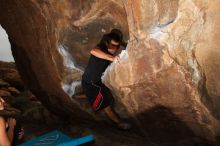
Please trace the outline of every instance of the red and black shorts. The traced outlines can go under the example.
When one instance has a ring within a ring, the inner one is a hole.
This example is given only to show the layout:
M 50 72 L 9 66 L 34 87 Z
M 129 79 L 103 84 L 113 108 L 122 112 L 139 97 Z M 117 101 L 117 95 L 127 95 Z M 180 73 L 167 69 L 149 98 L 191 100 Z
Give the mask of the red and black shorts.
M 82 81 L 82 86 L 85 93 L 87 97 L 89 102 L 92 106 L 93 110 L 98 111 L 108 106 L 113 104 L 114 100 L 114 99 L 110 91 L 102 82 L 94 83 L 88 83 L 84 81 Z

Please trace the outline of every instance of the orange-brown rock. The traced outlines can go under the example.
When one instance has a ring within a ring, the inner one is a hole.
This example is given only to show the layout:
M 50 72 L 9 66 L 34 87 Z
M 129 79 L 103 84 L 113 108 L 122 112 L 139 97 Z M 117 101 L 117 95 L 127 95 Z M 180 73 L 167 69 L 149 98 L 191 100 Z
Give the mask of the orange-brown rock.
M 4 81 L 5 81 L 10 84 L 10 85 L 22 90 L 23 88 L 24 90 L 24 85 L 23 81 L 22 81 L 20 76 L 17 70 L 16 65 L 12 62 L 6 62 L 0 61 L 0 79 Z
M 9 87 L 10 85 L 10 84 L 1 79 L 0 80 L 0 88 L 5 87 Z
M 12 96 L 10 92 L 5 90 L 2 90 L 1 88 L 0 92 L 0 96 L 3 97 L 11 97 Z
M 21 94 L 21 92 L 15 88 L 13 87 L 8 87 L 7 90 L 8 91 L 14 96 L 19 96 L 17 95 Z
M 99 40 L 104 33 L 108 32 L 113 28 L 117 28 L 122 29 L 126 40 L 129 39 L 127 49 L 121 53 L 121 59 L 119 63 L 113 63 L 107 70 L 103 78 L 105 83 L 112 89 L 116 96 L 116 107 L 118 112 L 125 117 L 133 119 L 145 135 L 152 129 L 149 127 L 152 123 L 149 117 L 153 117 L 150 113 L 154 113 L 169 121 L 180 121 L 184 122 L 186 127 L 195 135 L 207 139 L 215 141 L 219 140 L 220 126 L 220 115 L 218 111 L 220 110 L 220 79 L 219 75 L 220 67 L 220 60 L 219 45 L 220 31 L 218 22 L 220 21 L 220 0 L 160 0 L 156 1 L 150 0 L 95 0 L 89 1 L 75 0 L 57 1 L 51 0 L 47 1 L 41 0 L 18 0 L 14 1 L 2 0 L 0 7 L 0 23 L 6 30 L 9 36 L 13 54 L 19 71 L 25 82 L 47 107 L 56 112 L 75 116 L 80 115 L 80 119 L 91 117 L 80 105 L 77 101 L 70 97 L 78 91 L 80 85 L 81 75 L 88 59 L 89 55 L 89 51 Z M 173 115 L 157 113 L 157 109 L 167 111 Z M 168 122 L 172 127 L 180 122 Z M 164 121 L 159 121 L 158 125 L 162 124 Z

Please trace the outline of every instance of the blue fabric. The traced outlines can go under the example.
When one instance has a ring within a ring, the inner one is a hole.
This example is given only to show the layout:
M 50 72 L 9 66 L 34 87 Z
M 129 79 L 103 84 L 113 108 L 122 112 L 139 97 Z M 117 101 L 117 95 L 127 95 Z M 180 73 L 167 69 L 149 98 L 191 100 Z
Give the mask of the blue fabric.
M 76 138 L 74 139 L 66 135 L 59 131 L 56 130 L 49 133 L 43 135 L 39 137 L 37 137 L 27 142 L 20 145 L 18 146 L 75 146 L 89 142 L 94 140 L 94 135 L 90 135 L 80 138 Z
M 70 141 L 57 145 L 58 146 L 76 146 L 86 143 L 93 141 L 94 141 L 94 135 L 90 135 L 80 138 L 74 139 Z

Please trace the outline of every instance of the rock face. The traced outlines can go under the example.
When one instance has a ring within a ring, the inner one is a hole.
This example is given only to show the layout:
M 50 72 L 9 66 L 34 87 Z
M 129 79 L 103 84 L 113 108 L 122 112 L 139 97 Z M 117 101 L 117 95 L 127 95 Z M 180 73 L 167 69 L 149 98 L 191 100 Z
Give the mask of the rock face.
M 134 119 L 136 123 L 144 133 L 148 133 L 149 127 L 146 123 L 148 118 L 146 113 L 157 107 L 162 107 L 172 112 L 175 117 L 169 120 L 183 121 L 196 136 L 215 141 L 219 140 L 220 126 L 220 115 L 218 111 L 220 110 L 220 83 L 219 70 L 220 72 L 219 45 L 220 31 L 218 23 L 220 20 L 219 10 L 220 4 L 220 0 L 160 0 L 156 1 L 150 0 L 94 0 L 90 1 L 74 0 L 58 1 L 52 0 L 48 1 L 40 0 L 19 0 L 13 1 L 1 0 L 0 11 L 0 23 L 6 30 L 9 36 L 13 54 L 18 68 L 25 82 L 47 107 L 52 110 L 59 113 L 72 114 L 72 118 L 80 115 L 80 119 L 86 118 L 87 120 L 92 117 L 79 104 L 71 95 L 79 91 L 77 87 L 80 85 L 80 78 L 89 56 L 89 51 L 99 40 L 104 33 L 108 32 L 113 28 L 118 28 L 122 30 L 124 34 L 125 40 L 129 39 L 126 51 L 121 53 L 121 61 L 118 63 L 112 63 L 105 73 L 103 79 L 106 84 L 110 87 L 115 94 L 116 98 L 116 107 L 119 113 L 125 117 Z
M 16 67 L 14 63 L 11 62 L 7 63 L 0 61 L 0 79 L 1 79 L 9 83 L 11 85 L 12 85 L 17 88 L 21 90 L 24 89 L 24 84 L 20 77 Z M 1 83 L 1 80 L 0 81 Z

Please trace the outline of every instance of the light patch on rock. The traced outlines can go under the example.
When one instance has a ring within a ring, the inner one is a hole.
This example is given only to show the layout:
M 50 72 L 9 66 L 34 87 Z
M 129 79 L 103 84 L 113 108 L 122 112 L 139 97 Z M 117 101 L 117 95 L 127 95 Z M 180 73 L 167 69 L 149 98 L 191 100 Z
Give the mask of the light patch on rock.
M 102 33 L 106 33 L 106 31 L 103 27 L 101 30 Z
M 199 40 L 199 36 L 203 33 L 204 29 L 204 13 L 193 1 L 187 0 L 181 0 L 180 3 L 181 4 L 179 8 L 177 18 L 176 18 L 174 23 L 168 27 L 166 31 L 168 35 L 161 37 L 161 42 L 164 43 L 167 47 L 171 58 L 177 58 L 174 60 L 178 60 L 178 64 L 183 65 L 187 65 L 191 74 L 192 78 L 192 80 L 196 83 L 198 83 L 201 78 L 201 73 L 200 73 L 198 64 L 196 59 L 194 53 L 193 53 Z
M 199 68 L 198 65 L 197 61 L 194 59 L 190 58 L 188 61 L 188 65 L 191 67 L 192 71 L 191 72 L 192 76 L 192 80 L 196 83 L 198 84 L 198 83 L 201 79 L 201 74 L 198 68 Z
M 76 87 L 81 85 L 81 81 L 73 81 L 72 83 L 68 84 L 64 84 L 62 87 L 65 92 L 71 97 L 75 94 L 75 91 Z
M 74 62 L 74 60 L 71 55 L 71 54 L 68 53 L 68 51 L 66 51 L 65 46 L 61 45 L 58 48 L 58 49 L 60 53 L 63 57 L 64 62 L 64 66 L 70 69 L 76 70 L 82 73 L 83 71 L 79 68 L 77 68 Z M 74 81 L 70 83 L 62 83 L 62 89 L 71 97 L 73 95 L 74 95 L 76 87 L 81 85 L 81 82 L 79 81 Z
M 126 50 L 122 50 L 120 54 L 119 53 L 120 60 L 124 60 L 128 59 L 128 52 Z
M 173 19 L 172 21 L 170 21 L 164 24 L 160 24 L 153 28 L 150 32 L 149 37 L 152 38 L 157 39 L 155 40 L 160 40 L 162 36 L 163 38 L 164 36 L 162 35 L 167 35 L 167 32 L 166 34 L 164 30 L 168 25 L 169 27 L 169 24 L 173 23 Z
M 128 51 L 127 53 L 128 44 L 126 48 L 126 49 L 121 51 L 119 55 L 118 55 L 120 59 L 118 60 L 120 61 L 116 61 L 112 62 L 112 63 L 105 71 L 102 77 L 102 79 L 103 81 L 106 75 L 107 77 L 107 73 L 111 71 L 116 67 L 114 66 L 118 63 L 121 63 L 126 60 L 128 59 Z
M 69 54 L 67 50 L 66 52 L 65 46 L 61 45 L 59 45 L 58 50 L 63 57 L 64 62 L 64 66 L 71 69 L 77 70 L 81 72 L 83 71 L 79 68 L 77 68 L 74 62 L 74 60 L 70 53 Z

